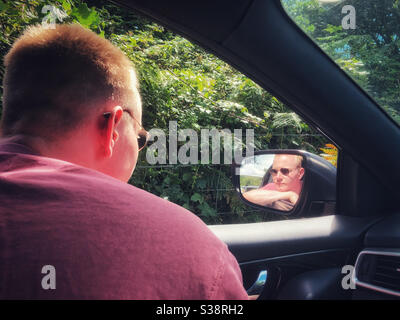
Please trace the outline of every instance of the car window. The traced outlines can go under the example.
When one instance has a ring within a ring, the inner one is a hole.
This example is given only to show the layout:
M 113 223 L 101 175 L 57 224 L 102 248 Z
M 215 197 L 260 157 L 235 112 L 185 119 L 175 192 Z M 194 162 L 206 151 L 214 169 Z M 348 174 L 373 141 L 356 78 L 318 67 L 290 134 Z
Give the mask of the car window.
M 73 1 L 39 1 L 27 3 L 17 2 L 0 3 L 1 35 L 1 56 L 3 57 L 16 37 L 29 25 L 37 23 L 49 24 L 64 22 L 78 22 L 111 41 L 124 51 L 136 66 L 140 80 L 140 90 L 143 102 L 143 127 L 153 135 L 152 143 L 142 151 L 134 173 L 129 183 L 189 209 L 208 224 L 223 224 L 268 221 L 286 218 L 282 215 L 270 213 L 247 206 L 239 198 L 232 183 L 231 165 L 237 151 L 241 154 L 249 148 L 256 150 L 271 149 L 292 149 L 305 150 L 324 157 L 336 166 L 337 149 L 327 138 L 306 123 L 286 105 L 229 65 L 187 40 L 156 24 L 107 2 Z
M 400 2 L 395 0 L 282 0 L 282 4 L 288 14 L 299 27 L 317 44 L 381 106 L 391 118 L 400 124 L 400 84 L 399 80 L 400 70 Z

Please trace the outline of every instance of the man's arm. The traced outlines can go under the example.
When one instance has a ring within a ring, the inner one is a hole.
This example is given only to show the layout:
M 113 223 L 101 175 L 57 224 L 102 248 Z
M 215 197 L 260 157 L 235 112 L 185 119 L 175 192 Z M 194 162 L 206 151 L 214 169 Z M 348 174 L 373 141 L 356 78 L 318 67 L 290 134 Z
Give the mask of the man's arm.
M 294 205 L 289 201 L 283 200 L 279 200 L 273 203 L 273 208 L 277 209 L 278 210 L 285 211 L 289 211 L 293 209 Z
M 243 197 L 250 202 L 258 204 L 264 206 L 271 206 L 275 202 L 280 200 L 284 200 L 288 201 L 292 204 L 295 205 L 298 199 L 298 195 L 292 191 L 283 192 L 272 190 L 266 190 L 256 189 L 258 190 L 253 190 L 243 193 Z

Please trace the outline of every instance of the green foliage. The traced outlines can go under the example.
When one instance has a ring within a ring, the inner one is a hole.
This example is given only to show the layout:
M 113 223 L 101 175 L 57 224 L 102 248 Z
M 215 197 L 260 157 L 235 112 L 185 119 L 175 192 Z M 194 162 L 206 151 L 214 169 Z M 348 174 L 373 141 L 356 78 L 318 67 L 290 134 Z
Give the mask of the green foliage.
M 95 9 L 89 9 L 86 3 L 82 3 L 77 7 L 75 7 L 72 9 L 70 14 L 76 18 L 79 22 L 82 25 L 88 28 L 99 25 L 100 19 Z
M 398 0 L 362 0 L 342 1 L 338 3 L 322 3 L 316 0 L 282 0 L 283 4 L 288 13 L 294 20 L 328 55 L 369 93 L 387 112 L 400 125 L 400 84 L 399 80 L 400 72 L 400 9 Z M 342 7 L 347 4 L 351 4 L 356 9 L 356 29 L 343 29 L 340 22 L 344 16 L 341 12 Z
M 241 175 L 240 178 L 240 185 L 243 186 L 254 186 L 258 187 L 260 186 L 262 181 L 262 177 L 247 176 Z

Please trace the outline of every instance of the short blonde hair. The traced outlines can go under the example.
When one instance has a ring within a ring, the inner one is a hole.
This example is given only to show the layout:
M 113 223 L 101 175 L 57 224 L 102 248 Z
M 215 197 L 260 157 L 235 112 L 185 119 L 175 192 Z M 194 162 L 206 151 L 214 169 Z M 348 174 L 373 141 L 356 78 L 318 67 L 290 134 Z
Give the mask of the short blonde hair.
M 18 134 L 36 134 L 50 138 L 73 129 L 83 122 L 86 117 L 97 108 L 98 110 L 110 101 L 123 105 L 138 103 L 138 101 L 132 101 L 133 94 L 132 79 L 135 87 L 139 87 L 137 81 L 132 64 L 122 51 L 107 40 L 77 24 L 56 25 L 53 29 L 43 27 L 39 25 L 30 27 L 16 41 L 4 59 L 4 64 L 6 68 L 3 85 L 4 90 L 3 101 L 3 115 L 1 123 L 1 132 L 3 136 Z
M 303 167 L 303 156 L 299 155 L 295 155 L 295 159 L 296 161 L 297 167 Z
M 295 161 L 296 167 L 303 167 L 303 160 L 304 162 L 303 156 L 295 154 L 288 154 L 285 153 L 281 154 L 276 154 L 274 160 L 275 162 L 275 158 L 278 157 L 286 156 L 287 157 L 293 157 L 294 161 Z

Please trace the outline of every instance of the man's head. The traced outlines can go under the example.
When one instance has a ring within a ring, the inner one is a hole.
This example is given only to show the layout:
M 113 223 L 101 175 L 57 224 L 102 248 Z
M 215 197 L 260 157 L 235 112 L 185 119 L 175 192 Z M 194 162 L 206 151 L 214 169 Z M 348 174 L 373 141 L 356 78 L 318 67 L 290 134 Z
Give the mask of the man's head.
M 285 154 L 279 154 L 275 155 L 272 167 L 270 170 L 274 183 L 278 191 L 293 191 L 297 193 L 301 190 L 301 180 L 304 174 L 304 169 L 302 166 L 302 162 L 303 158 L 299 155 Z
M 45 28 L 39 26 L 31 27 L 16 41 L 4 60 L 6 70 L 4 79 L 3 114 L 1 125 L 1 137 L 22 137 L 24 141 L 42 155 L 68 161 L 97 170 L 124 181 L 128 180 L 134 169 L 138 157 L 137 134 L 140 129 L 141 115 L 141 104 L 136 76 L 133 66 L 127 57 L 107 40 L 76 24 L 69 25 L 57 25 L 55 29 Z M 109 112 L 107 117 L 102 115 Z

